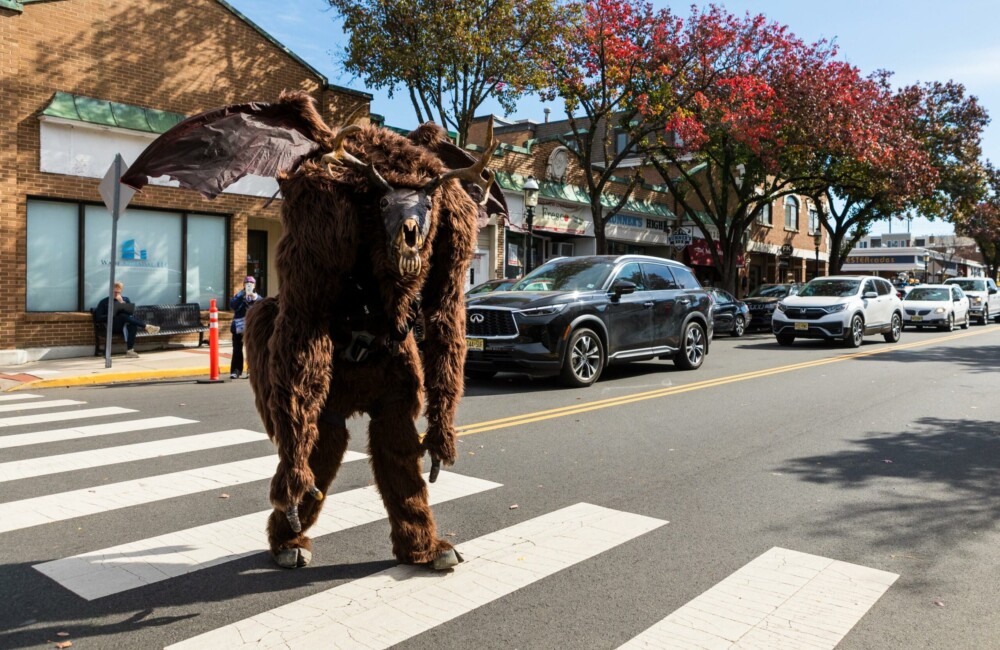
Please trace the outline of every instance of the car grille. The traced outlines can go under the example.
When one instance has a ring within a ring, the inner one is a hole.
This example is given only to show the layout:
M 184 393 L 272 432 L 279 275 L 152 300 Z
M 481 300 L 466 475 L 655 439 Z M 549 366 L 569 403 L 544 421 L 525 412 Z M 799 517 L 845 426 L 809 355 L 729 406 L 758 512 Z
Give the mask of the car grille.
M 822 317 L 827 313 L 824 309 L 818 308 L 792 308 L 790 307 L 785 310 L 786 317 L 794 319 L 807 320 L 816 320 Z
M 467 335 L 474 337 L 507 337 L 516 336 L 518 332 L 511 310 L 479 309 L 469 309 L 467 315 Z
M 914 309 L 907 309 L 906 312 L 909 315 L 922 315 L 920 316 L 926 315 L 930 313 L 930 309 L 924 309 L 920 310 Z
M 764 304 L 752 303 L 748 305 L 748 306 L 751 311 L 763 311 L 768 309 L 773 310 L 773 305 Z

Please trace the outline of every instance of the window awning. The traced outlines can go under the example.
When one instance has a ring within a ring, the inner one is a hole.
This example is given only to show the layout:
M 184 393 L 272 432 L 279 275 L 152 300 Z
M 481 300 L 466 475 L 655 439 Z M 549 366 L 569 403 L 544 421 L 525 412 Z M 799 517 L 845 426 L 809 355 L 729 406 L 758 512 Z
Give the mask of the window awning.
M 41 115 L 106 126 L 158 134 L 164 133 L 178 123 L 185 119 L 185 115 L 114 102 L 63 92 L 56 92 L 47 107 L 42 111 Z

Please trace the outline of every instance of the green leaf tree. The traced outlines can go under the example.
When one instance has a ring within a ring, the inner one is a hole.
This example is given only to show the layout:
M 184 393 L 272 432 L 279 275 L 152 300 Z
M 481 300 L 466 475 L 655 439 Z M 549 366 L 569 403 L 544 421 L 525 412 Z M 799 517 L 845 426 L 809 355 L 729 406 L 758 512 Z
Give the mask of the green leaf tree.
M 343 19 L 349 39 L 342 58 L 345 69 L 359 77 L 368 87 L 388 90 L 390 96 L 401 90 L 407 91 L 418 121 L 434 121 L 457 133 L 457 145 L 465 146 L 470 125 L 478 108 L 489 99 L 495 99 L 507 115 L 514 111 L 517 99 L 538 89 L 544 78 L 540 57 L 550 51 L 556 36 L 565 25 L 563 10 L 557 0 L 327 0 Z

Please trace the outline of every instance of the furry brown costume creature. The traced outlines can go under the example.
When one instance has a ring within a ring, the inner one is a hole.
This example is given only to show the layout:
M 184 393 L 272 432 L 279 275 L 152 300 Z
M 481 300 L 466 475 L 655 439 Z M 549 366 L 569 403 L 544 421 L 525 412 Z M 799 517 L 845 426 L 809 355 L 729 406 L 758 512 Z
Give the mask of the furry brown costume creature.
M 457 157 L 467 165 L 469 157 L 446 141 L 442 129 L 426 124 L 406 138 L 379 126 L 349 127 L 335 132 L 325 125 L 307 95 L 284 93 L 276 105 L 251 104 L 222 108 L 181 122 L 172 142 L 151 145 L 122 181 L 140 187 L 146 177 L 167 174 L 210 196 L 246 173 L 279 172 L 284 232 L 277 246 L 276 264 L 281 286 L 280 300 L 267 297 L 248 312 L 245 334 L 250 380 L 265 428 L 277 447 L 280 461 L 269 492 L 274 509 L 267 524 L 271 552 L 281 567 L 302 567 L 312 559 L 311 541 L 305 533 L 318 517 L 324 493 L 334 479 L 348 444 L 347 418 L 364 412 L 370 416 L 369 451 L 375 480 L 389 516 L 394 556 L 404 563 L 433 563 L 434 568 L 447 568 L 461 561 L 449 543 L 437 536 L 420 462 L 425 449 L 436 463 L 453 464 L 456 454 L 453 418 L 463 387 L 465 324 L 463 284 L 483 209 L 472 197 L 487 196 L 492 175 L 482 172 L 495 146 L 490 130 L 484 159 L 467 169 L 449 172 Z M 305 136 L 283 162 L 261 162 L 241 153 L 265 129 Z M 417 310 L 421 311 L 425 329 L 422 360 L 411 332 Z M 423 388 L 427 393 L 427 432 L 422 441 L 414 424 L 421 411 Z M 222 123 L 238 135 L 221 143 L 216 132 Z M 215 125 L 208 134 L 200 125 Z M 456 179 L 473 183 L 465 188 Z M 199 162 L 192 172 L 192 156 Z

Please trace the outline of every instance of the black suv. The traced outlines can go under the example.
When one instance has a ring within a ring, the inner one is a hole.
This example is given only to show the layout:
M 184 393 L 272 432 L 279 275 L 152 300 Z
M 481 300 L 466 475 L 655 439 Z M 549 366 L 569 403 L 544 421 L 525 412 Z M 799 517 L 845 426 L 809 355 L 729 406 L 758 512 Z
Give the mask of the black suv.
M 500 370 L 538 376 L 560 375 L 565 384 L 581 388 L 595 383 L 607 363 L 668 358 L 684 370 L 701 367 L 713 334 L 712 299 L 687 266 L 670 260 L 639 255 L 566 257 L 552 260 L 530 273 L 507 291 L 472 296 L 467 299 L 467 355 L 464 374 L 475 379 L 486 379 Z
M 797 295 L 803 285 L 796 283 L 786 283 L 782 284 L 762 284 L 742 300 L 750 310 L 751 319 L 746 328 L 749 331 L 763 329 L 771 330 L 773 313 L 779 301 L 785 297 Z

